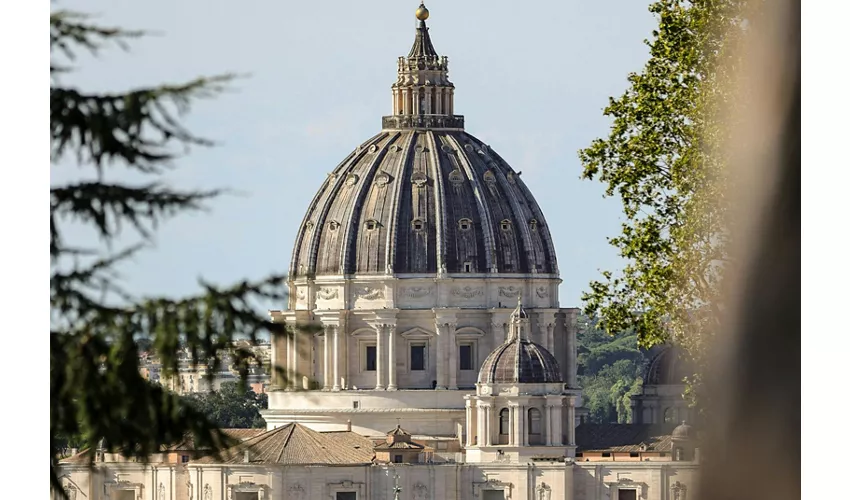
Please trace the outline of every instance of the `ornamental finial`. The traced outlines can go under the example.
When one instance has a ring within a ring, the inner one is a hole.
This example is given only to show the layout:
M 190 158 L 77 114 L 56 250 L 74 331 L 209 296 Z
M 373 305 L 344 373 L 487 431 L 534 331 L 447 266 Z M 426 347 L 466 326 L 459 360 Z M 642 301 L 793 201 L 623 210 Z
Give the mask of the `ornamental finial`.
M 427 20 L 429 17 L 429 12 L 427 8 L 426 8 L 424 4 L 424 0 L 423 0 L 420 5 L 415 12 L 415 15 L 418 20 L 423 21 Z

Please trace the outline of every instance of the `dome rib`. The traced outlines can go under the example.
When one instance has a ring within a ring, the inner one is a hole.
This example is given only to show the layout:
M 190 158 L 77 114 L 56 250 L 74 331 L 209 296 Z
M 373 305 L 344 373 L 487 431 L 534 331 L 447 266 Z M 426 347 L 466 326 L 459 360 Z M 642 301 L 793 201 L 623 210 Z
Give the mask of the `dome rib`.
M 516 195 L 503 170 L 496 177 L 501 185 L 508 198 L 510 210 L 512 217 L 513 227 L 519 228 L 519 236 L 518 241 L 522 246 L 521 259 L 518 259 L 520 268 L 525 267 L 531 272 L 537 272 L 536 263 L 533 258 L 533 247 L 527 224 Z
M 310 217 L 318 211 L 319 215 L 313 221 L 313 229 L 309 235 L 310 243 L 307 252 L 307 261 L 303 272 L 309 275 L 318 273 L 318 251 L 320 247 L 322 237 L 326 230 L 327 217 L 345 181 L 346 176 L 356 167 L 359 161 L 365 154 L 369 146 L 380 140 L 386 133 L 382 132 L 374 136 L 365 142 L 361 148 L 360 152 L 353 151 L 347 162 L 342 162 L 333 172 L 336 178 L 326 181 L 326 188 L 320 191 L 321 195 L 327 193 L 322 204 L 315 206 L 314 210 L 309 210 L 302 225 L 302 231 L 306 230 L 306 224 Z M 293 276 L 300 275 L 297 268 L 297 264 L 293 261 Z M 321 196 L 318 201 L 323 201 Z
M 303 218 L 296 237 L 290 262 L 290 276 L 296 276 L 310 271 L 307 267 L 299 272 L 299 256 L 304 250 L 303 246 L 306 238 L 311 238 L 309 244 L 312 245 L 312 238 L 316 231 L 311 234 L 307 234 L 307 224 L 313 214 L 319 206 L 319 203 L 327 192 L 331 182 L 330 178 L 326 178 L 319 190 L 315 194 L 304 217 Z M 353 151 L 333 170 L 335 171 L 350 162 L 357 154 Z M 309 256 L 310 250 L 310 246 L 307 250 Z
M 554 259 L 545 250 L 551 246 L 550 233 L 532 195 L 518 178 L 514 183 L 507 178 L 516 173 L 493 152 L 466 133 L 444 130 L 388 130 L 365 142 L 325 180 L 301 224 L 290 269 L 290 277 L 354 275 L 365 274 L 432 274 L 444 270 L 449 273 L 556 274 Z M 426 223 L 421 230 L 410 226 L 417 217 Z M 499 227 L 503 219 L 511 222 L 511 228 L 505 231 Z M 532 218 L 538 220 L 538 230 L 532 230 L 528 224 Z M 468 220 L 469 224 L 463 231 L 458 226 L 459 220 Z M 467 261 L 475 262 L 472 269 L 463 268 Z M 374 220 L 369 229 L 363 224 Z
M 400 202 L 403 198 L 403 191 L 405 184 L 402 180 L 408 178 L 408 166 L 412 166 L 411 151 L 412 153 L 414 135 L 410 135 L 403 141 L 401 157 L 398 169 L 391 174 L 395 176 L 393 189 L 394 193 L 393 199 L 389 216 L 392 222 L 388 225 L 387 243 L 385 247 L 385 258 L 386 272 L 396 268 L 396 262 L 394 249 L 398 248 L 398 238 L 400 211 Z M 401 142 L 397 138 L 394 144 Z
M 371 191 L 372 185 L 376 172 L 380 166 L 388 150 L 386 146 L 373 153 L 365 153 L 375 155 L 366 167 L 364 173 L 354 186 L 355 190 L 353 194 L 354 202 L 349 204 L 348 216 L 342 220 L 348 221 L 344 224 L 345 229 L 342 235 L 342 251 L 338 265 L 340 274 L 352 274 L 358 266 L 353 261 L 353 257 L 356 253 L 357 237 L 362 228 L 360 227 L 364 206 L 364 202 L 367 195 Z M 387 144 L 391 144 L 394 138 L 387 133 L 388 139 Z M 368 213 L 366 217 L 372 217 Z
M 496 268 L 495 263 L 493 259 L 496 254 L 494 227 L 493 222 L 490 217 L 490 208 L 474 168 L 470 163 L 465 155 L 458 153 L 458 160 L 465 170 L 471 184 L 476 202 L 476 206 L 481 222 L 483 241 L 483 248 L 478 249 L 484 253 L 484 258 L 487 272 L 493 272 Z M 445 138 L 456 151 L 460 152 L 463 147 L 457 139 L 453 135 L 449 134 Z
M 442 167 L 440 163 L 439 155 L 436 151 L 436 142 L 434 139 L 432 130 L 425 134 L 428 153 L 432 160 L 432 176 L 434 183 L 435 208 L 438 209 L 437 213 L 443 215 L 434 217 L 435 221 L 428 221 L 434 225 L 436 230 L 436 242 L 437 248 L 436 259 L 438 272 L 447 268 L 446 258 L 447 248 L 445 235 L 446 231 L 445 222 L 445 215 L 447 211 L 445 196 L 445 186 L 443 182 Z
M 526 339 L 515 338 L 496 348 L 485 360 L 479 373 L 478 383 L 492 384 L 497 383 L 562 383 L 559 364 L 552 354 L 542 346 Z

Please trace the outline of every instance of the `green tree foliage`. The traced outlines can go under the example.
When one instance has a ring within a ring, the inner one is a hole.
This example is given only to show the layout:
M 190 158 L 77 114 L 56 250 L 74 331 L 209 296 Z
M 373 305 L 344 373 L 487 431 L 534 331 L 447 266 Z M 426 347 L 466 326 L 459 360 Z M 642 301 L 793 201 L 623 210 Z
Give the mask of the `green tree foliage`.
M 637 335 L 629 332 L 614 335 L 610 335 L 597 327 L 597 322 L 582 317 L 579 322 L 580 328 L 578 335 L 578 367 L 579 383 L 582 388 L 583 405 L 590 410 L 590 421 L 596 423 L 631 423 L 631 411 L 630 396 L 640 392 L 642 381 L 641 377 L 645 359 L 643 352 L 638 347 Z
M 612 98 L 603 113 L 614 120 L 608 137 L 597 139 L 579 153 L 585 179 L 598 180 L 606 185 L 606 196 L 619 195 L 625 216 L 621 234 L 608 240 L 627 262 L 621 272 L 603 271 L 601 280 L 591 282 L 589 291 L 583 295 L 586 314 L 600 318 L 600 327 L 607 332 L 635 331 L 640 345 L 647 348 L 673 338 L 695 358 L 697 371 L 706 372 L 704 351 L 718 325 L 721 307 L 719 283 L 724 266 L 728 263 L 726 228 L 728 174 L 721 149 L 730 128 L 722 119 L 722 111 L 730 106 L 733 88 L 731 74 L 738 65 L 740 39 L 746 28 L 746 0 L 658 0 L 649 9 L 660 21 L 649 42 L 650 58 L 641 72 L 628 75 L 629 87 L 620 98 Z M 694 387 L 699 387 L 698 373 Z
M 212 422 L 220 428 L 266 428 L 266 423 L 260 414 L 260 410 L 268 408 L 268 394 L 258 394 L 241 384 L 234 382 L 224 382 L 218 391 L 194 394 L 187 397 L 189 403 L 196 409 L 205 415 Z
M 198 295 L 183 298 L 137 297 L 123 289 L 115 267 L 150 243 L 157 224 L 172 216 L 201 209 L 222 192 L 174 189 L 164 181 L 164 173 L 173 167 L 180 151 L 190 146 L 208 146 L 213 143 L 192 134 L 181 125 L 180 118 L 197 99 L 213 97 L 233 79 L 229 75 L 113 93 L 92 93 L 61 82 L 79 50 L 97 53 L 107 45 L 122 45 L 143 33 L 96 26 L 84 15 L 57 11 L 50 16 L 51 63 L 50 116 L 52 169 L 67 168 L 68 163 L 77 163 L 81 179 L 52 184 L 50 194 L 51 315 L 50 360 L 51 416 L 51 486 L 59 486 L 55 469 L 55 458 L 69 436 L 81 436 L 83 446 L 92 450 L 101 445 L 108 450 L 143 459 L 189 433 L 200 446 L 221 447 L 225 442 L 214 421 L 178 396 L 148 382 L 140 375 L 138 351 L 152 345 L 161 361 L 164 375 L 178 371 L 178 345 L 188 346 L 193 359 L 208 360 L 216 368 L 235 335 L 256 341 L 258 334 L 282 335 L 283 331 L 255 309 L 255 300 L 284 298 L 284 280 L 279 276 L 223 287 L 201 282 Z M 93 229 L 100 241 L 90 242 L 69 241 L 63 229 L 68 222 Z M 244 376 L 253 356 L 249 350 L 232 351 L 233 362 Z M 140 182 L 122 181 L 112 172 L 131 171 Z M 137 237 L 127 248 L 116 248 L 125 238 Z

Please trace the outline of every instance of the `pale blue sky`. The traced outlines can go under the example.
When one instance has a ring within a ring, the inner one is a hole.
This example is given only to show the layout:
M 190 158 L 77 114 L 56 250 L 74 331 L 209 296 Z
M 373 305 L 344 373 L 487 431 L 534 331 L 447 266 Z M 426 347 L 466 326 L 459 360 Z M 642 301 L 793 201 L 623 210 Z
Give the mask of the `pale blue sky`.
M 194 293 L 198 276 L 223 284 L 287 271 L 294 237 L 308 204 L 324 178 L 351 150 L 380 130 L 381 116 L 391 113 L 390 85 L 395 81 L 396 57 L 407 54 L 414 37 L 416 0 L 323 1 L 319 2 L 166 0 L 58 0 L 52 7 L 98 13 L 100 22 L 160 32 L 132 43 L 131 53 L 108 50 L 97 59 L 79 58 L 80 70 L 64 80 L 87 89 L 110 90 L 167 82 L 178 83 L 199 76 L 227 72 L 250 73 L 251 77 L 237 82 L 234 90 L 214 100 L 199 102 L 185 122 L 194 133 L 221 142 L 217 148 L 192 150 L 166 179 L 180 187 L 228 187 L 246 194 L 216 199 L 208 212 L 171 219 L 157 232 L 157 245 L 123 268 L 128 288 L 138 293 Z M 429 0 L 429 30 L 437 52 L 449 56 L 450 76 L 456 87 L 455 111 L 466 117 L 466 130 L 489 144 L 519 172 L 543 209 L 554 237 L 562 279 L 561 306 L 580 306 L 580 294 L 602 269 L 619 268 L 620 260 L 605 239 L 619 232 L 620 200 L 602 198 L 602 184 L 581 180 L 577 151 L 608 131 L 608 121 L 601 113 L 609 98 L 623 93 L 628 72 L 640 70 L 649 53 L 643 42 L 656 24 L 644 0 L 601 0 L 512 2 L 505 0 Z M 80 170 L 61 166 L 51 169 L 54 182 Z

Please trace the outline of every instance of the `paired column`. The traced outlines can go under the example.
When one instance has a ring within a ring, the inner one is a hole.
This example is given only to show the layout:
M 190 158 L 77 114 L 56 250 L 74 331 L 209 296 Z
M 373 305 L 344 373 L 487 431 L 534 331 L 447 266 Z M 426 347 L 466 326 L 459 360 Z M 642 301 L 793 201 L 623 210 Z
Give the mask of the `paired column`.
M 332 381 L 333 379 L 332 391 L 340 391 L 340 385 L 339 366 L 340 364 L 340 339 L 339 341 L 340 332 L 339 334 L 340 326 L 333 326 L 333 340 Z
M 323 338 L 323 390 L 327 391 L 331 389 L 332 382 L 331 375 L 332 364 L 331 353 L 331 333 L 332 327 L 325 324 Z
M 298 329 L 297 329 L 293 329 L 292 335 L 287 338 L 289 339 L 288 346 L 289 344 L 288 369 L 287 376 L 289 380 L 287 386 L 292 390 L 298 390 L 302 382 L 298 378 Z
M 388 381 L 387 390 L 397 390 L 396 377 L 397 373 L 396 352 L 395 344 L 396 346 L 396 325 L 393 324 L 385 325 L 388 338 Z
M 457 390 L 458 388 L 457 384 L 458 362 L 458 347 L 456 339 L 456 324 L 452 323 L 449 323 L 445 325 L 448 332 L 449 344 L 449 360 L 448 389 L 453 390 Z
M 482 429 L 479 434 L 482 438 L 478 441 L 480 446 L 483 439 L 483 446 L 492 446 L 492 435 L 493 437 L 492 428 L 493 417 L 492 410 L 492 405 L 488 403 L 483 403 L 483 422 Z M 480 401 L 478 405 L 482 405 Z
M 549 422 L 547 426 L 547 446 L 561 446 L 563 441 L 563 432 L 562 428 L 563 418 L 563 413 L 562 411 L 564 402 L 562 396 L 547 396 L 546 400 L 547 418 Z
M 509 438 L 509 445 L 516 446 L 520 446 L 522 443 L 520 421 L 520 407 L 515 404 L 511 404 L 509 407 L 510 426 L 511 430 Z
M 384 353 L 383 336 L 384 325 L 376 325 L 376 381 L 375 390 L 384 390 Z
M 473 400 L 467 397 L 465 403 L 465 408 L 466 412 L 465 417 L 466 436 L 465 441 L 465 447 L 469 447 L 474 445 L 474 437 L 476 432 L 475 417 L 478 415 L 474 415 Z
M 448 334 L 444 324 L 436 324 L 437 336 L 437 345 L 436 374 L 437 382 L 436 389 L 443 390 L 447 389 L 448 385 L 448 365 L 450 364 L 449 353 L 446 352 L 449 348 Z
M 577 387 L 577 355 L 576 332 L 576 311 L 574 310 L 567 313 L 567 326 L 565 347 L 566 347 L 568 361 L 567 380 L 566 380 L 568 387 L 573 388 Z
M 568 399 L 568 421 L 567 438 L 569 446 L 575 446 L 575 400 L 576 400 L 575 396 L 569 396 Z

